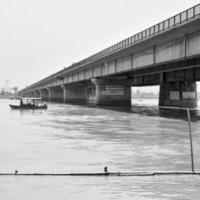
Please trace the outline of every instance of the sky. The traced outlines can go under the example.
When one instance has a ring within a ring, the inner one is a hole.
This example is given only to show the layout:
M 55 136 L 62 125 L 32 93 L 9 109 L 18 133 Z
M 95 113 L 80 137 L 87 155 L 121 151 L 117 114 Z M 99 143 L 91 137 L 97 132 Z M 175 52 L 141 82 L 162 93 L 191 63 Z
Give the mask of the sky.
M 153 25 L 174 15 L 199 3 L 198 0 L 101 0 L 22 0 L 0 0 L 0 88 L 5 86 L 6 82 L 9 86 L 17 86 L 21 89 L 38 81 L 66 67 L 70 66 L 73 62 L 77 62 L 93 54 Z

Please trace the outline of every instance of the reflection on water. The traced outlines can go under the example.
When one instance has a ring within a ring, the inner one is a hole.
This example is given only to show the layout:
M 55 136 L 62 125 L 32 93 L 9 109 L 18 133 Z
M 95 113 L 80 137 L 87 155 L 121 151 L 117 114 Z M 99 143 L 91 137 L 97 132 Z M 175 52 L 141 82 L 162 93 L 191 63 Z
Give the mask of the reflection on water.
M 16 168 L 21 172 L 52 172 L 56 173 L 83 172 L 102 172 L 104 166 L 108 166 L 109 171 L 119 171 L 123 172 L 134 171 L 186 171 L 191 169 L 187 122 L 183 118 L 183 114 L 175 116 L 171 110 L 165 117 L 155 105 L 147 106 L 135 106 L 131 108 L 107 108 L 89 107 L 61 104 L 50 104 L 48 110 L 36 110 L 30 111 L 9 110 L 7 100 L 0 100 L 0 172 L 13 172 Z M 200 181 L 197 177 L 190 177 L 161 178 L 163 177 L 149 178 L 136 178 L 132 177 L 122 178 L 117 177 L 97 178 L 72 178 L 47 177 L 38 179 L 34 177 L 30 178 L 16 177 L 18 178 L 2 177 L 0 184 L 0 192 L 4 198 L 18 195 L 18 199 L 30 199 L 30 193 L 34 195 L 32 199 L 44 199 L 36 194 L 38 190 L 45 191 L 46 199 L 63 198 L 62 194 L 67 194 L 73 199 L 133 199 L 133 195 L 138 199 L 154 199 L 160 195 L 163 196 L 158 199 L 181 199 L 185 196 L 190 195 L 195 199 L 200 193 L 196 187 L 200 185 Z M 199 172 L 200 166 L 200 134 L 199 136 L 200 125 L 197 111 L 192 122 L 192 130 L 194 141 L 194 149 L 195 169 Z M 15 186 L 15 193 L 9 194 L 7 191 Z M 188 189 L 183 191 L 183 185 Z
M 133 99 L 132 102 L 131 112 L 136 113 L 152 116 L 158 115 L 159 116 L 167 118 L 172 118 L 185 120 L 189 119 L 187 117 L 187 111 L 182 109 L 174 109 L 170 108 L 170 109 L 163 108 L 159 108 L 158 105 L 158 100 L 156 99 Z M 200 120 L 200 100 L 198 103 L 198 108 L 197 106 L 196 110 L 190 110 L 190 114 L 191 118 L 192 121 L 196 121 Z
M 14 177 L 3 177 L 0 185 L 1 199 L 18 199 L 41 200 L 45 199 L 52 200 L 59 199 L 88 200 L 116 199 L 120 200 L 122 199 L 129 200 L 153 200 L 157 199 L 162 200 L 170 200 L 172 199 L 183 200 L 199 199 L 200 192 L 199 191 L 200 182 L 199 177 L 190 176 L 186 177 L 176 176 L 174 177 L 105 177 L 98 177 L 100 178 L 92 177 L 40 177 L 39 182 L 37 177 L 28 177 L 24 178 Z

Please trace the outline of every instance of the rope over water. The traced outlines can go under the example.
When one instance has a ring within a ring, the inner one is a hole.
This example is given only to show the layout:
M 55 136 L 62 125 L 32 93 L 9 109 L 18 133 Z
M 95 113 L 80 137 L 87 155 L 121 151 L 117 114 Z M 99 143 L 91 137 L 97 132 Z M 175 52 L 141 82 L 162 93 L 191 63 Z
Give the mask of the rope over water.
M 16 171 L 13 173 L 0 173 L 0 176 L 167 176 L 165 175 L 169 176 L 184 175 L 200 175 L 200 172 L 179 171 L 169 172 L 120 172 L 96 173 L 16 173 Z

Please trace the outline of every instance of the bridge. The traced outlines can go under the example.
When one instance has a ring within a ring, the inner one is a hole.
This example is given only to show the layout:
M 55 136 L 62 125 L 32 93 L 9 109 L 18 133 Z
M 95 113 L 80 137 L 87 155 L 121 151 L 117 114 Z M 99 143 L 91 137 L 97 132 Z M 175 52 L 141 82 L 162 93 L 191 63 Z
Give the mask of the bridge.
M 200 4 L 193 7 L 163 21 L 118 43 L 99 52 L 87 58 L 49 76 L 19 91 L 19 96 L 32 97 L 40 97 L 46 100 L 70 103 L 84 103 L 107 106 L 110 105 L 131 105 L 131 86 L 141 86 L 160 85 L 159 102 L 159 106 L 171 106 L 188 107 L 193 108 L 197 106 L 197 94 L 196 81 L 200 81 Z

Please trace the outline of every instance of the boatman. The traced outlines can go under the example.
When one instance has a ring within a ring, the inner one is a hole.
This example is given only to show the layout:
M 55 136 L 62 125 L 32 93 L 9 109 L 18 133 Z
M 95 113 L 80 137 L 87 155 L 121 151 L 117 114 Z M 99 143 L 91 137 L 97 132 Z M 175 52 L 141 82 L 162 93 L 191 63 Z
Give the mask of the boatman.
M 104 172 L 107 174 L 108 173 L 108 169 L 106 165 L 104 168 Z

